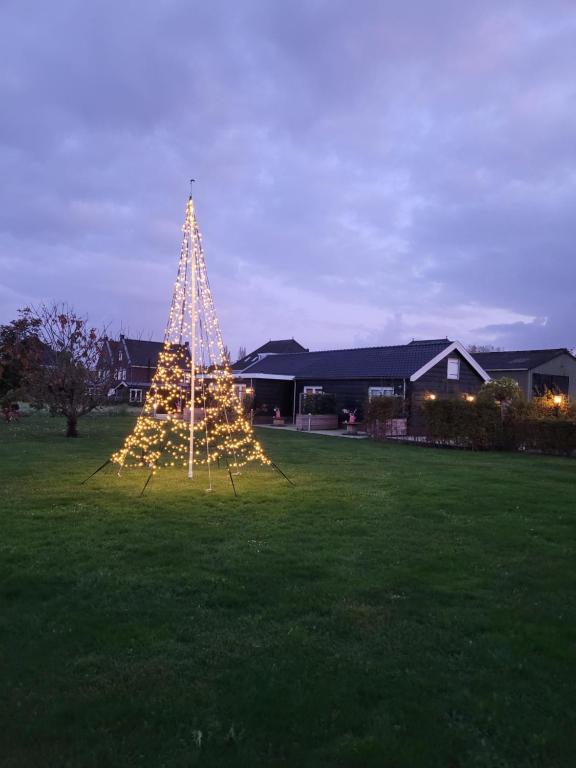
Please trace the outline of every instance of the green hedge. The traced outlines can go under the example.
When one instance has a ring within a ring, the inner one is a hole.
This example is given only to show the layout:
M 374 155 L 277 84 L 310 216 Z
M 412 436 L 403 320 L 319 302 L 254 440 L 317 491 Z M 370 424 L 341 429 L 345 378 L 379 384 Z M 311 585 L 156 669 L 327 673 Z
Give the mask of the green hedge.
M 552 416 L 549 410 L 543 412 L 540 404 L 521 402 L 516 406 L 500 407 L 497 403 L 478 400 L 471 403 L 464 400 L 448 399 L 427 400 L 422 404 L 427 442 L 434 444 L 468 448 L 475 450 L 532 450 L 548 453 L 569 455 L 576 451 L 576 419 L 571 418 L 571 412 L 567 410 Z
M 403 403 L 402 399 L 398 397 L 382 396 L 374 396 L 366 404 L 364 408 L 364 422 L 368 425 L 393 419 L 400 418 L 403 416 Z
M 501 411 L 495 403 L 475 402 L 471 403 L 460 399 L 439 399 L 425 401 L 422 407 L 424 415 L 426 437 L 428 441 L 437 444 L 471 448 L 476 450 L 497 449 L 504 447 L 505 439 Z
M 319 393 L 317 394 L 307 394 L 303 399 L 302 412 L 306 414 L 318 415 L 325 414 L 334 414 L 337 412 L 335 395 L 327 393 Z
M 511 435 L 510 442 L 520 449 L 535 450 L 547 453 L 565 455 L 571 455 L 576 449 L 576 422 L 560 418 L 543 418 L 539 419 L 528 419 L 509 421 L 508 430 Z

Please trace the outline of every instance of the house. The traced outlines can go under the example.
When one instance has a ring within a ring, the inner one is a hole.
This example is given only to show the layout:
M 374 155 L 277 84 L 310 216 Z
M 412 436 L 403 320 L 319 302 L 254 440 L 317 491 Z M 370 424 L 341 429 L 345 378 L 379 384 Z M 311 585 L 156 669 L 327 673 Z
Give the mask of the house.
M 309 352 L 278 353 L 265 355 L 234 375 L 240 396 L 249 390 L 254 398 L 254 413 L 270 419 L 274 408 L 278 407 L 283 415 L 295 421 L 297 414 L 302 412 L 303 399 L 306 394 L 329 393 L 335 396 L 338 410 L 362 409 L 369 397 L 385 395 L 402 398 L 412 434 L 421 433 L 420 406 L 425 397 L 449 395 L 473 396 L 489 376 L 460 342 L 443 339 L 416 341 L 403 345 Z
M 156 370 L 159 355 L 163 348 L 163 342 L 149 341 L 128 338 L 121 334 L 118 340 L 107 339 L 105 347 L 106 364 L 113 367 L 115 372 L 116 385 L 109 391 L 109 397 L 119 400 L 126 400 L 130 403 L 136 405 L 143 403 L 145 395 L 149 388 Z
M 310 351 L 293 339 L 286 340 L 270 340 L 260 347 L 232 364 L 231 368 L 233 372 L 240 372 L 249 366 L 269 355 L 274 354 L 290 354 L 307 352 Z
M 480 353 L 473 353 L 474 358 L 484 370 L 488 372 L 493 379 L 508 377 L 517 381 L 525 395 L 528 399 L 543 394 L 546 390 L 576 398 L 576 357 L 566 348 L 516 351 L 503 351 Z

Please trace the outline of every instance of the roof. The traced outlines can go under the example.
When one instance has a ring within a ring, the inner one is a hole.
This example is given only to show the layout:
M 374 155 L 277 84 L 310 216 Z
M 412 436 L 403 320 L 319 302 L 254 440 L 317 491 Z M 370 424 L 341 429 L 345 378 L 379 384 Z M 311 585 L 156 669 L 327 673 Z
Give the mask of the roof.
M 125 338 L 123 340 L 130 364 L 134 366 L 155 366 L 157 362 L 158 357 L 164 346 L 162 342 L 152 341 L 147 341 Z
M 539 366 L 562 354 L 568 354 L 572 356 L 569 350 L 565 348 L 559 348 L 555 349 L 534 350 L 514 351 L 500 351 L 481 353 L 472 353 L 477 362 L 487 371 L 502 370 L 529 370 Z
M 157 367 L 158 356 L 164 347 L 164 342 L 142 340 L 138 339 L 131 339 L 121 335 L 118 341 L 110 339 L 107 341 L 113 361 L 118 361 L 118 353 L 121 351 L 125 353 L 128 358 L 123 360 L 123 364 L 128 364 L 132 366 L 145 367 Z
M 287 339 L 285 340 L 270 340 L 260 347 L 237 361 L 231 366 L 233 370 L 237 370 L 241 371 L 258 360 L 261 355 L 275 354 L 288 354 L 307 353 L 308 349 L 304 348 L 303 346 L 293 339 Z
M 409 378 L 420 369 L 454 345 L 448 339 L 412 344 L 323 351 L 294 354 L 275 354 L 259 360 L 243 371 L 243 377 L 249 377 L 253 374 L 276 376 L 280 375 L 299 379 L 402 378 Z
M 419 340 L 415 339 L 408 343 L 410 346 L 415 345 L 424 345 L 437 344 L 450 343 L 447 337 L 440 339 Z

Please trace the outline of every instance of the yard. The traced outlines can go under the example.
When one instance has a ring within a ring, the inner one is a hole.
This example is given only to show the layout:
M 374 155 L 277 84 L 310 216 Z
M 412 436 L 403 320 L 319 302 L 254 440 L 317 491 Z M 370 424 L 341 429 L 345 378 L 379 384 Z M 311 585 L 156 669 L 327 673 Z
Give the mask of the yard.
M 60 437 L 61 425 L 50 418 L 31 417 L 13 425 L 0 424 L 0 632 L 1 764 L 3 768 L 244 766 L 444 768 L 558 767 L 574 765 L 576 581 L 575 511 L 576 461 L 494 453 L 470 453 L 260 430 L 258 435 L 275 461 L 297 483 L 293 488 L 271 470 L 250 470 L 237 480 L 240 496 L 235 499 L 224 471 L 209 495 L 202 475 L 191 485 L 180 472 L 164 471 L 138 496 L 147 474 L 102 472 L 85 485 L 78 484 L 119 446 L 132 422 L 126 417 L 86 417 L 78 441 Z

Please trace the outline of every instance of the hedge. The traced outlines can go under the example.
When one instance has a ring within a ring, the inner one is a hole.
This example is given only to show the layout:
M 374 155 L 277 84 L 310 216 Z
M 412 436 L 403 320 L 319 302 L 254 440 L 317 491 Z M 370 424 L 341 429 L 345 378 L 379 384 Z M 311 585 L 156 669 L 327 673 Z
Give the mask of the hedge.
M 541 419 L 530 419 L 510 421 L 508 427 L 509 432 L 513 433 L 513 442 L 517 448 L 570 456 L 576 449 L 576 422 L 557 418 L 545 418 Z
M 337 412 L 335 395 L 327 393 L 318 393 L 316 394 L 306 394 L 303 399 L 302 412 L 306 414 L 318 415 L 327 414 L 334 414 Z
M 505 442 L 503 424 L 500 408 L 494 403 L 475 402 L 471 403 L 458 399 L 440 399 L 424 401 L 423 407 L 426 437 L 429 442 L 436 444 L 471 448 L 476 450 L 499 449 L 503 447 Z
M 382 396 L 374 396 L 366 404 L 364 410 L 364 420 L 367 425 L 377 422 L 384 422 L 392 419 L 401 418 L 403 414 L 403 403 L 402 399 L 398 397 Z
M 422 407 L 425 426 L 425 435 L 429 444 L 468 448 L 475 450 L 532 450 L 548 453 L 571 455 L 576 449 L 576 420 L 571 417 L 571 411 L 551 417 L 548 410 L 543 417 L 538 405 L 533 407 L 528 402 L 502 409 L 497 403 L 478 401 L 472 403 L 458 399 L 426 400 Z

